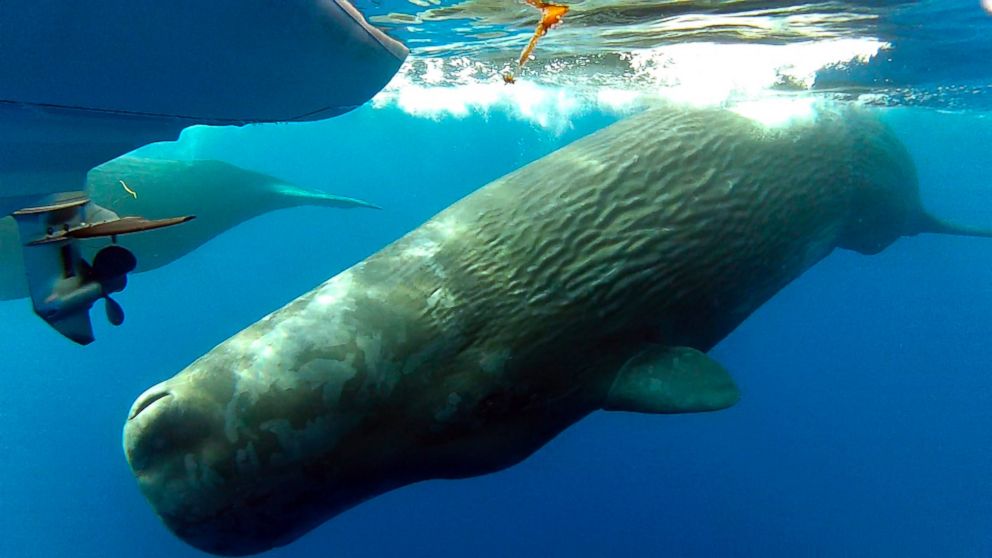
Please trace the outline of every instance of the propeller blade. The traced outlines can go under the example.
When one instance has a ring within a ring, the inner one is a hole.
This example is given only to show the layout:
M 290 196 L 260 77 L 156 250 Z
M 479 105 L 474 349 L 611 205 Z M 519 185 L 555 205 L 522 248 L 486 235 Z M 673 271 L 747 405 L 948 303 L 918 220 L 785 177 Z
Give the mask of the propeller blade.
M 127 273 L 131 272 L 137 265 L 137 260 L 131 252 L 119 246 L 113 245 L 105 248 L 98 252 L 93 261 L 92 268 L 94 278 L 100 283 L 105 294 L 122 291 L 127 286 Z
M 137 261 L 134 255 L 128 250 L 119 246 L 113 245 L 100 250 L 95 257 L 93 261 L 92 268 L 98 279 L 112 278 L 118 276 L 125 275 L 135 269 Z
M 107 318 L 112 325 L 119 326 L 123 323 L 125 318 L 123 309 L 120 304 L 109 297 L 105 297 L 105 309 Z

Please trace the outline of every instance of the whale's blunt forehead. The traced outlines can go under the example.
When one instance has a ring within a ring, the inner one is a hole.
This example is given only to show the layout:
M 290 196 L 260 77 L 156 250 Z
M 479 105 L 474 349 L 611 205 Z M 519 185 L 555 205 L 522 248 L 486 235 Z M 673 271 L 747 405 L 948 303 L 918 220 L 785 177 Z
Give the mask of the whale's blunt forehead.
M 272 447 L 279 459 L 290 459 L 312 449 L 308 443 L 322 436 L 327 440 L 336 439 L 329 431 L 346 385 L 360 374 L 375 373 L 377 363 L 383 358 L 381 340 L 376 332 L 355 336 L 355 302 L 352 272 L 345 272 L 333 278 L 315 290 L 262 320 L 214 350 L 215 361 L 200 364 L 212 368 L 231 366 L 234 372 L 235 388 L 227 409 L 225 430 L 229 440 L 254 439 L 272 433 L 276 442 Z M 299 434 L 299 440 L 291 440 L 293 434 Z
M 240 479 L 253 479 L 258 472 L 283 460 L 295 458 L 303 448 L 300 443 L 292 443 L 275 424 L 284 420 L 304 436 L 314 423 L 340 396 L 343 384 L 355 375 L 355 365 L 346 358 L 338 360 L 330 373 L 319 375 L 313 372 L 315 356 L 307 356 L 309 344 L 316 343 L 310 324 L 313 314 L 304 309 L 285 318 L 270 317 L 245 330 L 197 360 L 165 384 L 173 395 L 167 417 L 156 417 L 151 434 L 130 426 L 128 445 L 156 443 L 148 437 L 162 430 L 167 434 L 181 431 L 200 432 L 197 444 L 176 446 L 173 456 L 157 458 L 158 470 L 150 472 L 143 487 L 164 517 L 175 511 L 189 520 L 197 517 L 196 508 L 209 515 L 227 505 L 227 495 L 235 491 Z M 207 483 L 183 476 L 182 468 L 210 473 L 211 482 Z M 182 485 L 184 498 L 173 498 L 166 493 Z M 300 305 L 319 305 L 313 296 L 293 304 Z M 225 479 L 232 484 L 228 487 L 218 479 Z
M 427 238 L 404 239 L 397 248 L 406 262 L 397 266 L 393 256 L 374 257 L 342 273 L 224 342 L 177 376 L 194 383 L 217 373 L 233 374 L 233 388 L 224 403 L 224 437 L 231 446 L 231 456 L 252 454 L 246 463 L 284 463 L 332 453 L 338 441 L 375 411 L 376 403 L 389 402 L 397 386 L 407 376 L 418 375 L 417 383 L 429 381 L 424 365 L 434 361 L 439 351 L 449 350 L 451 337 L 461 335 L 454 320 L 444 329 L 418 325 L 432 311 L 451 310 L 453 303 L 442 289 L 433 289 L 433 296 L 421 296 L 418 289 L 441 284 L 445 269 L 422 251 L 436 251 L 453 233 L 454 224 L 441 223 Z
M 224 548 L 242 532 L 237 524 L 284 512 L 286 525 L 302 524 L 296 504 L 307 493 L 319 493 L 335 472 L 331 464 L 314 465 L 334 453 L 339 442 L 366 419 L 361 409 L 388 395 L 399 376 L 388 362 L 381 333 L 362 325 L 356 310 L 364 296 L 355 285 L 355 275 L 349 270 L 217 346 L 166 383 L 174 393 L 169 422 L 152 425 L 167 432 L 198 432 L 197 444 L 184 446 L 170 456 L 158 454 L 147 473 L 139 475 L 142 489 L 171 528 L 191 542 L 206 549 Z M 128 444 L 155 443 L 132 428 Z M 286 527 L 274 523 L 268 529 L 278 533 Z

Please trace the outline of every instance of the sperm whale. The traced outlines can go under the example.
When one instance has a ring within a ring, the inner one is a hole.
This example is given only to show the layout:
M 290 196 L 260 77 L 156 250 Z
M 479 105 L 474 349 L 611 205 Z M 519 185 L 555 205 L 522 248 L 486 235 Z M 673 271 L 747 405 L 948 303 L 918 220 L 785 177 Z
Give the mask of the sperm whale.
M 516 464 L 582 417 L 599 409 L 663 414 L 722 410 L 740 397 L 729 372 L 705 353 L 792 280 L 839 247 L 873 255 L 902 237 L 928 232 L 988 236 L 992 234 L 945 224 L 923 211 L 913 162 L 895 134 L 870 115 L 853 109 L 824 109 L 783 126 L 768 127 L 730 111 L 670 106 L 633 116 L 578 141 L 484 186 L 389 246 L 226 340 L 172 378 L 146 391 L 133 405 L 124 429 L 124 450 L 142 491 L 167 527 L 192 546 L 224 556 L 256 553 L 291 542 L 333 516 L 383 492 L 420 480 L 480 475 Z

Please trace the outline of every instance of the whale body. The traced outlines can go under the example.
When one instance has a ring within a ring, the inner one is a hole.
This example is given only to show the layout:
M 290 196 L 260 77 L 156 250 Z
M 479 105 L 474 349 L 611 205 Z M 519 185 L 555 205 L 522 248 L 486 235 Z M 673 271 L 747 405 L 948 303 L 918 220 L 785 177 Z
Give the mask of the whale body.
M 133 405 L 124 429 L 124 450 L 142 491 L 169 530 L 196 548 L 222 555 L 254 554 L 290 542 L 333 516 L 385 491 L 426 479 L 468 477 L 498 470 L 519 462 L 583 416 L 600 409 L 654 413 L 713 411 L 735 404 L 739 394 L 729 374 L 705 353 L 778 291 L 837 247 L 872 254 L 903 236 L 931 232 L 989 235 L 943 224 L 922 211 L 914 166 L 905 148 L 885 125 L 854 109 L 825 110 L 774 129 L 725 110 L 665 107 L 626 119 L 498 179 L 456 203 L 394 243 L 223 342 L 172 378 L 146 391 Z
M 181 226 L 121 237 L 119 242 L 137 255 L 137 272 L 155 269 L 182 257 L 226 230 L 252 218 L 274 210 L 306 205 L 340 208 L 379 208 L 373 204 L 357 199 L 338 196 L 288 183 L 273 177 L 214 160 L 168 160 L 123 156 L 92 169 L 87 176 L 86 193 L 95 204 L 122 217 L 133 215 L 156 219 L 195 214 L 198 218 Z M 28 297 L 21 243 L 13 217 L 0 218 L 0 300 Z M 90 262 L 98 251 L 110 242 L 105 239 L 82 240 L 82 253 Z

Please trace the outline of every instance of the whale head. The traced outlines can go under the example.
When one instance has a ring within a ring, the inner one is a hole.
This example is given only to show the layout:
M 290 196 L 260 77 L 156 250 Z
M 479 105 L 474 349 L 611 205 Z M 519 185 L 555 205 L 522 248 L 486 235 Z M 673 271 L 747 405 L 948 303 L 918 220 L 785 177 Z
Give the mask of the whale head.
M 258 553 L 290 542 L 331 516 L 390 488 L 384 479 L 404 482 L 400 475 L 390 473 L 388 464 L 396 462 L 390 451 L 399 451 L 403 443 L 383 443 L 363 420 L 363 395 L 350 393 L 347 380 L 355 371 L 331 365 L 329 375 L 322 381 L 301 379 L 291 384 L 251 376 L 239 357 L 226 352 L 203 357 L 174 378 L 150 388 L 135 401 L 125 425 L 123 440 L 124 450 L 139 487 L 165 525 L 181 539 L 202 550 L 218 555 L 242 555 Z M 340 408 L 336 403 L 342 392 L 349 401 Z M 337 368 L 341 383 L 329 378 Z
M 244 520 L 250 517 L 227 505 L 231 495 L 240 489 L 231 482 L 235 476 L 249 474 L 257 467 L 251 445 L 246 445 L 240 462 L 230 459 L 231 453 L 239 451 L 226 434 L 225 409 L 233 397 L 233 379 L 227 374 L 214 374 L 210 377 L 172 379 L 150 388 L 133 403 L 124 430 L 124 451 L 140 488 L 164 523 L 179 537 L 202 550 L 218 554 L 239 554 L 243 548 L 250 548 L 252 536 L 262 536 L 272 526 Z M 203 527 L 227 522 L 231 531 L 239 524 L 244 526 L 245 543 L 218 541 L 214 535 L 218 529 Z M 252 508 L 255 504 L 247 503 L 242 510 Z

